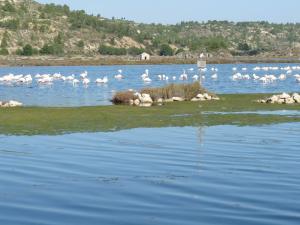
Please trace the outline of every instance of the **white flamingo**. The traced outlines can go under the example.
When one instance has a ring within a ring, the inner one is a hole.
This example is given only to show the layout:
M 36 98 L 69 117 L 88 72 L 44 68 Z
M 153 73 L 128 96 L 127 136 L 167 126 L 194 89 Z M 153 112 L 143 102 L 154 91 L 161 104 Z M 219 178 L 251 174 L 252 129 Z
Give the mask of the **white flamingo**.
M 108 78 L 105 76 L 104 78 L 100 78 L 96 79 L 95 83 L 101 84 L 102 83 L 103 84 L 108 83 Z

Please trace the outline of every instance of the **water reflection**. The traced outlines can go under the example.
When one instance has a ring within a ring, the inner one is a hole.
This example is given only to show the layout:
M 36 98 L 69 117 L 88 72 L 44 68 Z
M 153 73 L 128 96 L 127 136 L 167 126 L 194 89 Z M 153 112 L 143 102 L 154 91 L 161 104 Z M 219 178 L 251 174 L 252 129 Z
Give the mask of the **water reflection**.
M 223 225 L 242 224 L 262 224 L 266 225 L 287 224 L 298 224 L 300 203 L 300 177 L 299 173 L 300 163 L 299 123 L 268 126 L 252 127 L 238 127 L 232 126 L 168 128 L 152 129 L 138 129 L 109 133 L 72 134 L 57 136 L 36 136 L 30 137 L 0 136 L 0 155 L 1 159 L 0 170 L 0 224 L 43 224 L 47 225 L 84 224 L 182 224 L 194 225 L 198 223 Z

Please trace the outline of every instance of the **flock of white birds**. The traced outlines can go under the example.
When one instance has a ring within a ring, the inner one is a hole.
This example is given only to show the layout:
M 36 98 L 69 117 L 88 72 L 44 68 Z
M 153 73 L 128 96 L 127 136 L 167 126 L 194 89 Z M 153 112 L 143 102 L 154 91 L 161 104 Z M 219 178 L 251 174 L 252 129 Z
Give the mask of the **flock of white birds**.
M 245 72 L 249 69 L 245 68 L 242 68 L 242 74 L 241 72 L 237 72 L 237 68 L 235 67 L 231 69 L 235 72 L 234 73 L 231 78 L 233 81 L 244 80 L 251 80 L 251 79 L 265 83 L 270 83 L 274 82 L 278 80 L 285 80 L 289 77 L 294 77 L 295 81 L 299 83 L 300 83 L 300 74 L 292 74 L 300 70 L 300 66 L 296 66 L 276 67 L 278 66 L 270 67 L 260 67 L 256 66 L 258 67 L 253 68 L 254 73 L 250 74 Z M 255 72 L 259 72 L 257 71 L 261 72 L 262 71 L 266 73 L 268 73 L 259 77 Z M 281 71 L 281 74 L 277 76 L 271 73 L 275 72 L 276 70 L 276 72 Z
M 28 84 L 34 82 L 34 81 L 42 85 L 53 84 L 54 81 L 60 81 L 72 83 L 75 86 L 81 83 L 85 86 L 87 86 L 92 82 L 99 84 L 105 84 L 109 82 L 108 76 L 98 78 L 93 81 L 89 78 L 87 70 L 85 71 L 77 76 L 75 75 L 65 76 L 60 73 L 48 74 L 25 75 L 21 74 L 16 75 L 12 74 L 8 74 L 0 77 L 0 84 Z M 277 80 L 284 80 L 290 77 L 294 77 L 296 82 L 300 82 L 300 74 L 293 74 L 297 71 L 300 71 L 300 66 L 293 66 L 279 67 L 275 66 L 271 67 L 261 67 L 257 66 L 249 69 L 245 67 L 240 69 L 236 67 L 231 68 L 233 74 L 229 77 L 234 81 L 245 80 L 249 80 L 260 81 L 264 83 L 271 83 Z M 188 69 L 188 73 L 184 69 L 182 74 L 178 76 L 168 76 L 164 74 L 160 74 L 153 78 L 151 78 L 148 69 L 140 76 L 141 80 L 146 83 L 151 83 L 153 79 L 164 81 L 175 80 L 186 81 L 192 79 L 193 81 L 204 80 L 209 77 L 214 80 L 218 80 L 218 68 L 212 67 L 211 69 L 205 68 L 199 69 L 198 74 L 192 75 L 195 69 L 193 68 Z M 113 79 L 120 80 L 127 78 L 122 74 L 123 70 L 118 70 L 118 74 L 113 77 Z M 265 75 L 260 76 L 255 73 L 265 72 Z M 280 70 L 281 74 L 277 76 L 271 73 L 276 71 L 277 75 Z

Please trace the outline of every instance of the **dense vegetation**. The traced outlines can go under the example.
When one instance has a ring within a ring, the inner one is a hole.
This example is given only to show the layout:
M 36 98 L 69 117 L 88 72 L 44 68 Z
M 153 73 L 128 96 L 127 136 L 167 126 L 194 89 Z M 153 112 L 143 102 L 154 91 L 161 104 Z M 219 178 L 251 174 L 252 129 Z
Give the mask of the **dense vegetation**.
M 153 55 L 170 56 L 175 55 L 180 56 L 197 55 L 201 52 L 207 52 L 212 54 L 235 55 L 255 55 L 262 54 L 292 56 L 300 52 L 300 23 L 276 24 L 265 22 L 242 22 L 236 23 L 227 21 L 189 22 L 182 22 L 174 25 L 152 24 L 135 23 L 124 19 L 104 18 L 99 15 L 89 15 L 82 10 L 73 11 L 66 5 L 47 4 L 43 5 L 31 0 L 0 0 L 0 55 L 16 54 L 29 56 L 34 55 L 95 55 L 99 54 L 106 55 L 138 55 L 145 51 Z

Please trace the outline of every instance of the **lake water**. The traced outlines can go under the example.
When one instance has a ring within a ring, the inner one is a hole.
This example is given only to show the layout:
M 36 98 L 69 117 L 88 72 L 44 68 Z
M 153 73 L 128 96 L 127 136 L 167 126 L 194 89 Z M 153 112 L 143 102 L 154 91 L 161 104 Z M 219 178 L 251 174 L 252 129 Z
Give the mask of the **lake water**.
M 163 86 L 170 82 L 181 83 L 178 79 L 185 69 L 189 76 L 189 80 L 184 82 L 192 82 L 192 76 L 198 73 L 197 69 L 195 65 L 136 65 L 132 66 L 111 66 L 69 67 L 22 67 L 0 68 L 0 77 L 9 73 L 26 75 L 30 74 L 34 76 L 37 74 L 49 74 L 60 73 L 66 77 L 74 73 L 78 79 L 80 73 L 87 70 L 92 83 L 85 87 L 81 84 L 74 86 L 69 82 L 56 81 L 51 85 L 40 85 L 35 81 L 30 84 L 8 84 L 0 83 L 0 100 L 15 100 L 23 102 L 27 106 L 33 105 L 36 106 L 79 106 L 102 105 L 111 104 L 110 100 L 116 91 L 132 89 L 139 90 L 144 87 L 152 87 Z M 252 75 L 254 73 L 260 76 L 271 74 L 278 76 L 288 71 L 279 70 L 265 71 L 252 71 L 255 66 L 275 66 L 279 67 L 294 66 L 298 64 L 249 64 L 229 65 L 209 65 L 208 70 L 205 74 L 206 78 L 203 82 L 204 87 L 217 93 L 254 93 L 295 92 L 300 92 L 300 83 L 296 82 L 294 75 L 300 74 L 300 70 L 294 70 L 288 75 L 286 80 L 280 80 L 267 84 L 258 81 L 250 80 L 246 80 L 234 81 L 230 78 L 233 74 L 232 68 L 237 66 L 237 72 Z M 149 69 L 150 75 L 152 83 L 144 83 L 140 76 L 144 73 L 145 69 Z M 108 76 L 109 81 L 106 85 L 98 85 L 94 83 L 95 79 Z M 126 79 L 119 81 L 114 78 L 120 68 L 124 71 L 122 73 Z M 160 81 L 156 78 L 158 74 L 165 74 L 171 79 L 167 82 L 165 81 Z M 210 68 L 217 68 L 218 79 L 212 79 L 211 77 L 215 72 Z M 177 77 L 177 81 L 172 80 L 173 75 Z M 247 68 L 247 72 L 242 70 L 243 67 Z M 193 71 L 189 70 L 193 67 Z
M 143 128 L 110 133 L 72 134 L 57 136 L 0 136 L 0 225 L 29 225 L 36 224 L 50 225 L 137 224 L 192 225 L 197 224 L 244 225 L 248 224 L 265 225 L 298 225 L 300 220 L 300 140 L 300 123 L 253 127 L 220 126 L 195 128 L 196 127 L 147 129 Z

